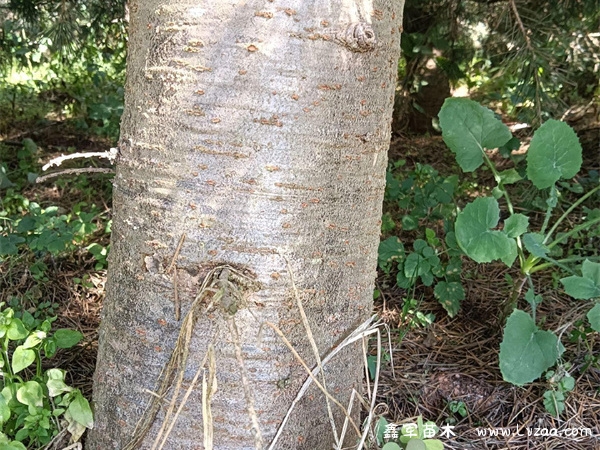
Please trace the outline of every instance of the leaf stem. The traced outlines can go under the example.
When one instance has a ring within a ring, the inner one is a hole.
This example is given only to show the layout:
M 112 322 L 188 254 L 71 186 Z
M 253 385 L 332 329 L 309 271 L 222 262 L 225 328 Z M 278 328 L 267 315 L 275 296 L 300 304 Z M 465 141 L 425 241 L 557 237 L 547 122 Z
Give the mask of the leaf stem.
M 557 220 L 546 236 L 543 242 L 544 244 L 549 240 L 560 224 L 570 213 L 588 198 L 598 191 L 600 190 L 600 184 L 581 197 L 568 208 Z
M 600 223 L 600 217 L 583 223 L 575 227 L 546 246 L 550 249 L 571 236 L 576 233 L 583 230 L 588 228 L 596 224 L 596 223 Z
M 527 281 L 532 292 L 533 292 L 534 300 L 530 303 L 532 314 L 532 318 L 534 323 L 536 323 L 536 309 L 537 305 L 535 301 L 535 291 L 534 285 L 531 277 L 528 273 L 528 275 L 526 275 Z
M 507 207 L 511 215 L 514 214 L 514 209 L 508 193 L 504 186 L 500 175 L 486 153 L 484 149 L 482 149 L 482 153 L 484 158 L 485 163 L 492 172 L 495 180 L 505 199 L 507 203 Z
M 43 377 L 42 376 L 42 363 L 39 349 L 35 348 L 34 351 L 36 362 L 36 376 L 39 378 Z
M 555 201 L 548 201 L 547 204 L 548 205 L 545 216 L 543 224 L 540 231 L 540 234 L 544 234 L 547 227 L 552 214 L 553 209 L 556 207 L 558 196 L 558 192 L 555 184 L 553 184 L 551 188 L 550 195 L 550 199 Z M 545 242 L 545 237 L 544 242 Z
M 11 385 L 14 380 L 14 376 L 11 365 L 10 357 L 8 353 L 8 345 L 9 341 L 8 334 L 8 330 L 2 344 L 2 357 L 4 364 L 3 370 L 3 374 L 7 374 Z M 5 380 L 4 385 L 6 386 L 8 384 Z
M 514 213 L 514 208 L 511 200 L 507 190 L 502 182 L 502 179 L 491 160 L 489 158 L 484 149 L 482 148 L 482 152 L 484 159 L 485 163 L 492 172 L 495 180 L 501 192 L 507 203 L 507 207 L 511 217 Z M 517 236 L 516 239 L 517 247 L 517 251 L 519 259 L 519 264 L 522 270 L 526 260 L 524 255 L 522 242 L 520 236 Z
M 513 285 L 513 289 L 509 300 L 506 304 L 503 309 L 502 316 L 502 322 L 504 322 L 509 315 L 513 312 L 517 305 L 518 299 L 524 285 L 527 280 L 527 276 L 525 274 L 518 282 Z
M 593 260 L 600 260 L 600 257 L 586 256 L 582 256 L 578 257 L 572 257 L 559 260 L 552 260 L 542 264 L 536 265 L 528 272 L 532 274 L 550 267 L 556 265 L 555 263 L 561 264 L 579 261 L 586 260 L 586 259 Z M 570 269 L 568 272 L 572 272 Z

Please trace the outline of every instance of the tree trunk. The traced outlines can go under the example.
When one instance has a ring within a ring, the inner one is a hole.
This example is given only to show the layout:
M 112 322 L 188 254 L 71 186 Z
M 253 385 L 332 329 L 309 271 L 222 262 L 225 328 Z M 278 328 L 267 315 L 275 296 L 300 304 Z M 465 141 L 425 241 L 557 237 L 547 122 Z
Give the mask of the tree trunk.
M 114 218 L 109 273 L 94 386 L 96 424 L 86 443 L 89 450 L 152 448 L 153 442 L 167 436 L 165 449 L 224 449 L 267 449 L 308 374 L 276 332 L 280 330 L 312 369 L 317 362 L 310 344 L 312 337 L 323 357 L 371 314 L 391 116 L 395 88 L 403 1 L 321 1 L 255 2 L 133 0 L 129 2 L 131 16 L 125 112 L 122 121 L 120 152 L 114 184 Z M 334 440 L 324 395 L 312 386 L 296 405 L 274 449 L 330 449 Z M 346 407 L 353 388 L 360 392 L 364 373 L 361 345 L 350 345 L 325 365 L 326 389 Z M 345 415 L 330 401 L 338 432 Z M 351 426 L 345 441 L 354 445 L 358 436 Z M 305 310 L 311 334 L 303 324 L 299 302 Z M 175 392 L 176 400 L 172 414 L 167 410 Z

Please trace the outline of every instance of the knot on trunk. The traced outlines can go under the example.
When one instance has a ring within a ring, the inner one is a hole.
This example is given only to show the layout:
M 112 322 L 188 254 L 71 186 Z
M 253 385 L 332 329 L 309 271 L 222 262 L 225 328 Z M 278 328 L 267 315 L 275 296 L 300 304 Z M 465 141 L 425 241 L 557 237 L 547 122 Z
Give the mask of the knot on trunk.
M 366 52 L 374 49 L 377 42 L 375 36 L 375 34 L 372 28 L 369 24 L 362 22 L 357 22 L 349 24 L 344 30 L 342 30 L 336 33 L 335 37 L 335 41 L 343 45 L 350 50 L 354 52 Z

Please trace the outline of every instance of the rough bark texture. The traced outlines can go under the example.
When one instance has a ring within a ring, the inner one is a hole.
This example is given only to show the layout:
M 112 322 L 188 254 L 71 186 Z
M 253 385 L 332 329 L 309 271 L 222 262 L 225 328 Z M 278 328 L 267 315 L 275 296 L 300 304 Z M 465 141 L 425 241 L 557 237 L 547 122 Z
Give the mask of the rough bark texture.
M 402 1 L 354 2 L 289 0 L 248 2 L 136 0 L 130 2 L 131 19 L 125 111 L 122 123 L 120 153 L 114 185 L 114 220 L 107 295 L 100 334 L 100 348 L 94 387 L 96 425 L 86 447 L 93 450 L 124 449 L 157 388 L 160 374 L 174 349 L 182 324 L 210 269 L 222 264 L 256 279 L 251 290 L 231 277 L 224 281 L 246 293 L 244 301 L 233 305 L 218 293 L 223 283 L 202 298 L 199 317 L 194 324 L 182 388 L 187 389 L 212 344 L 215 352 L 217 390 L 210 399 L 215 449 L 250 449 L 267 447 L 307 374 L 266 321 L 280 328 L 311 367 L 316 363 L 294 297 L 290 276 L 294 277 L 321 355 L 328 352 L 370 314 L 399 48 Z M 330 449 L 333 439 L 322 394 L 314 388 L 299 402 L 276 449 Z M 202 389 L 200 381 L 185 403 L 164 449 L 203 449 Z M 360 390 L 363 375 L 361 349 L 353 345 L 326 366 L 327 388 L 346 405 L 352 389 Z M 139 448 L 150 448 L 161 426 L 171 391 Z M 181 319 L 176 320 L 175 290 L 181 306 Z M 343 416 L 336 406 L 332 406 L 339 428 Z M 206 362 L 206 380 L 213 379 L 213 371 Z M 178 253 L 177 246 L 183 233 L 186 237 Z M 351 432 L 347 442 L 354 443 L 357 435 Z M 175 269 L 168 270 L 176 253 Z

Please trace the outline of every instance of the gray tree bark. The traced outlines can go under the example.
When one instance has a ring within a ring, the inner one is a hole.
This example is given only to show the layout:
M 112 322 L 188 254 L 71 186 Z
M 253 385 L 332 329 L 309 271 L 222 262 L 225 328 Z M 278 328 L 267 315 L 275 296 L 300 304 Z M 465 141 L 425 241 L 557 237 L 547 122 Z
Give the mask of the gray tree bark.
M 311 368 L 317 363 L 298 306 L 299 297 L 321 356 L 327 354 L 371 314 L 391 116 L 396 80 L 403 1 L 312 1 L 132 0 L 125 108 L 114 188 L 114 218 L 109 272 L 94 385 L 95 427 L 87 439 L 88 450 L 147 448 L 165 438 L 165 449 L 253 449 L 268 447 L 308 374 L 275 330 L 281 331 Z M 296 405 L 274 449 L 330 449 L 334 440 L 323 395 L 313 387 Z M 353 345 L 338 353 L 325 367 L 327 390 L 346 406 L 353 388 L 360 392 L 364 373 L 360 345 Z M 339 407 L 330 402 L 339 433 L 344 416 Z M 351 426 L 346 442 L 354 445 L 358 436 Z M 174 393 L 176 398 L 172 414 L 167 411 Z

